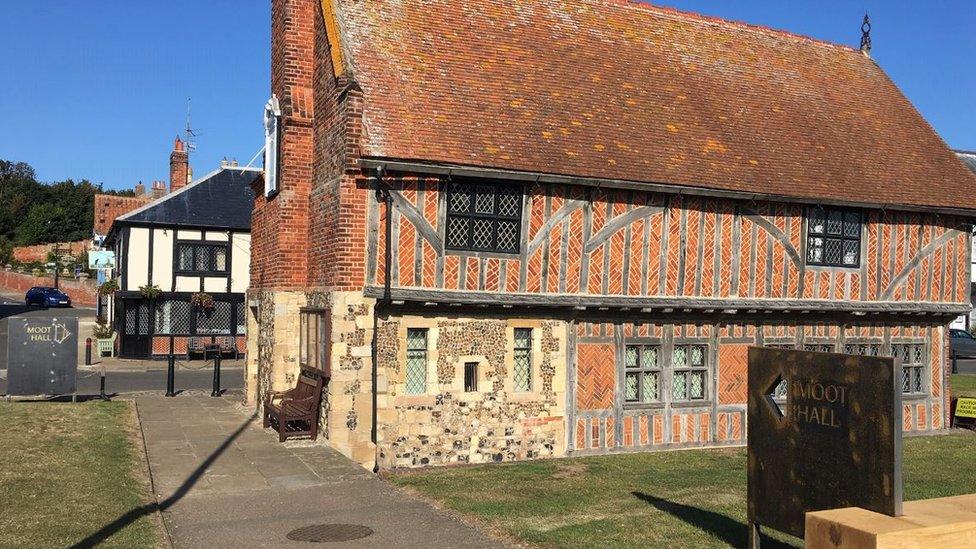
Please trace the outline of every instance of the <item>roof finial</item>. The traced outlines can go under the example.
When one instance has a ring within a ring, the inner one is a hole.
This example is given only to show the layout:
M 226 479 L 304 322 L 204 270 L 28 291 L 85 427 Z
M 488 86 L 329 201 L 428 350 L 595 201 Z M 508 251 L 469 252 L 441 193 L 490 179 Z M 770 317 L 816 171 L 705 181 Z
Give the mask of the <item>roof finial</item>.
M 862 33 L 860 47 L 860 51 L 866 55 L 870 55 L 871 47 L 871 39 L 870 35 L 871 29 L 871 23 L 868 15 L 866 11 L 861 27 Z

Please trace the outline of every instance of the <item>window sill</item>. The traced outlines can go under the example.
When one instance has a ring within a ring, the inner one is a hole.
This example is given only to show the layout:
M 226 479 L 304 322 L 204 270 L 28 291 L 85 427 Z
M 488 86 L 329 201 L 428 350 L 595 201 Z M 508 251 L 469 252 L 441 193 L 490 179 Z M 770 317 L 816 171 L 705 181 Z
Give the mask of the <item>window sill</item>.
M 654 402 L 652 403 L 624 403 L 624 411 L 658 410 L 665 408 L 665 403 L 661 402 Z
M 902 393 L 901 396 L 903 402 L 906 401 L 915 402 L 922 401 L 928 398 L 929 395 L 925 393 L 914 393 L 908 394 Z
M 201 277 L 199 276 L 225 277 L 230 276 L 230 273 L 227 271 L 175 271 L 175 276 L 180 276 Z
M 823 265 L 806 263 L 805 266 L 808 269 L 816 271 L 838 271 L 836 270 L 855 272 L 861 270 L 861 265 L 853 266 L 839 266 Z
M 672 402 L 672 408 L 700 408 L 707 407 L 711 405 L 711 401 L 707 399 L 700 399 L 702 400 L 687 401 L 681 400 L 683 401 Z
M 447 255 L 452 255 L 462 257 L 486 258 L 509 259 L 519 259 L 521 256 L 521 251 L 509 252 L 486 251 L 466 250 L 445 248 L 444 253 Z

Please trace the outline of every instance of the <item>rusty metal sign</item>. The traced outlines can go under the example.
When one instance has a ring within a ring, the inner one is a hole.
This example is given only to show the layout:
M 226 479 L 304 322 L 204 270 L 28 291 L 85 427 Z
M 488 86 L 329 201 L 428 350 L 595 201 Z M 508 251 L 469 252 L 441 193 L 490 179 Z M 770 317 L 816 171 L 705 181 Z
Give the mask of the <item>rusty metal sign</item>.
M 893 358 L 750 347 L 748 358 L 748 514 L 754 536 L 760 524 L 803 538 L 806 512 L 854 506 L 894 516 L 901 515 L 902 493 L 901 462 L 902 425 L 900 367 Z

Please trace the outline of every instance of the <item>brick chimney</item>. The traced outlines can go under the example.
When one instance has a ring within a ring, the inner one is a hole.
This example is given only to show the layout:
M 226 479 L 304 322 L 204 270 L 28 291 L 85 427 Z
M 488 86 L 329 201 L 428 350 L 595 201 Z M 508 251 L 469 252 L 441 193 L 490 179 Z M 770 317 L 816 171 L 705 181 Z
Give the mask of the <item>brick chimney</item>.
M 134 190 L 134 194 L 136 197 L 140 197 L 144 195 L 146 191 L 145 188 L 144 184 L 140 181 L 139 183 L 135 185 Z
M 161 198 L 167 194 L 166 185 L 165 181 L 154 181 L 152 187 L 152 198 L 155 199 Z
M 179 137 L 175 137 L 174 148 L 170 156 L 170 192 L 174 192 L 186 186 L 189 176 L 188 153 L 186 152 L 184 144 Z

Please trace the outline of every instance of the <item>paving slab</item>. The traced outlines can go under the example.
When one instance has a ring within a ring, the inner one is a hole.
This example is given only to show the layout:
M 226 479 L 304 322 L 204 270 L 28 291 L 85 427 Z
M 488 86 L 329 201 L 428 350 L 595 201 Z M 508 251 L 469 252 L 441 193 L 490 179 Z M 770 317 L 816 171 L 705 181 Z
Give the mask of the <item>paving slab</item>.
M 286 538 L 293 529 L 322 524 L 350 524 L 367 526 L 374 532 L 366 538 L 329 544 L 335 547 L 504 547 L 502 543 L 450 515 L 404 493 L 325 445 L 303 441 L 278 443 L 276 433 L 261 429 L 260 420 L 248 414 L 235 396 L 220 398 L 191 394 L 168 398 L 150 394 L 136 398 L 155 491 L 169 535 L 177 548 L 254 547 L 285 547 L 309 545 Z

